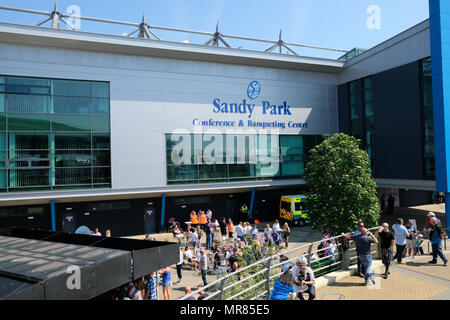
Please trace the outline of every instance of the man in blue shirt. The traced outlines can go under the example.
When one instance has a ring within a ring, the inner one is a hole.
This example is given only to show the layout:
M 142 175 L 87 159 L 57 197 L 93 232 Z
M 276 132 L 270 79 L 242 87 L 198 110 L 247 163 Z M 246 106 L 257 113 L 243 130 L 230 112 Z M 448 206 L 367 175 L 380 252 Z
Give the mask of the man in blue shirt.
M 157 288 L 158 280 L 156 274 L 156 272 L 152 272 L 148 281 L 147 286 L 146 299 L 149 300 L 158 300 L 157 295 Z
M 276 245 L 280 245 L 281 241 L 280 235 L 277 233 L 279 232 L 273 231 L 272 236 L 273 241 Z
M 395 221 L 398 222 L 392 226 L 392 230 L 393 229 L 395 233 L 396 253 L 393 259 L 397 259 L 398 264 L 405 264 L 402 260 L 404 255 L 404 253 L 406 246 L 407 240 L 406 240 L 409 235 L 409 233 L 405 226 L 403 224 L 403 219 L 399 218 Z
M 240 222 L 236 227 L 235 229 L 237 238 L 239 239 L 246 244 L 247 244 L 247 240 L 245 235 L 244 230 L 242 226 L 242 222 Z
M 360 222 L 359 220 L 357 229 L 354 231 L 353 235 L 354 237 L 362 235 L 361 234 L 361 228 L 362 230 L 364 228 L 364 224 L 361 220 Z M 357 259 L 357 266 L 359 275 L 362 277 L 364 276 L 365 272 L 364 268 L 358 256 Z
M 211 249 L 212 237 L 212 226 L 210 221 L 206 224 L 205 228 L 206 242 L 206 249 Z

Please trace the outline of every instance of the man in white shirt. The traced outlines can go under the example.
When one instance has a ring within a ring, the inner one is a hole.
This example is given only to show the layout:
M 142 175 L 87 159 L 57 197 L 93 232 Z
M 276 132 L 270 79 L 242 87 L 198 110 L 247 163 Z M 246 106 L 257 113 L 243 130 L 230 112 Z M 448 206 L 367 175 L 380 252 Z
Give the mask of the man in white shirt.
M 95 236 L 100 236 L 103 234 L 100 233 L 98 228 L 95 228 L 95 230 L 93 234 Z
M 196 231 L 195 232 L 195 228 L 194 231 L 189 232 L 189 234 L 192 239 L 192 245 L 195 250 L 195 248 L 198 242 L 198 235 Z
M 267 224 L 265 230 L 264 228 L 264 233 L 267 233 L 270 237 L 272 234 L 272 230 L 269 225 L 270 224 Z
M 280 220 L 276 219 L 272 227 L 272 228 L 275 232 L 280 233 L 282 231 L 280 227 L 279 221 Z
M 194 264 L 194 268 L 196 272 L 198 269 L 198 261 L 194 256 L 194 254 L 192 250 L 188 247 L 186 247 L 185 250 L 184 255 L 188 261 Z
M 239 239 L 247 244 L 247 243 L 243 227 L 242 226 L 242 222 L 240 222 L 235 228 L 236 235 L 238 239 Z
M 200 257 L 199 262 L 201 274 L 204 285 L 205 286 L 207 285 L 207 281 L 206 277 L 208 268 L 208 258 L 206 254 L 205 250 L 201 249 L 200 252 Z
M 250 229 L 250 233 L 252 236 L 254 240 L 256 238 L 258 234 L 258 230 L 256 224 L 253 224 L 252 228 Z
M 403 224 L 403 219 L 399 218 L 398 217 L 397 222 L 397 223 L 392 226 L 392 228 L 395 232 L 396 253 L 393 259 L 397 259 L 398 264 L 404 264 L 404 262 L 402 261 L 405 249 L 406 248 L 407 238 L 409 236 L 409 232 Z

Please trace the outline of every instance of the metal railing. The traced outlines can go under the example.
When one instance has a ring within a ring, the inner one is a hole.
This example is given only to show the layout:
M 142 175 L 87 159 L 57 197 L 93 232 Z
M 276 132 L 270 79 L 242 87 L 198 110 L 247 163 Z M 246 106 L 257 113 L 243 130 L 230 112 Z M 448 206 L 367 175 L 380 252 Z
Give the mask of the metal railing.
M 280 31 L 278 40 L 257 39 L 256 38 L 230 35 L 224 34 L 219 31 L 219 21 L 217 23 L 215 32 L 208 32 L 184 29 L 161 26 L 151 25 L 146 22 L 145 12 L 142 18 L 142 21 L 138 23 L 98 18 L 71 15 L 60 12 L 58 8 L 58 0 L 56 0 L 53 11 L 44 11 L 28 9 L 16 8 L 5 6 L 0 6 L 0 10 L 5 10 L 31 14 L 47 16 L 45 19 L 36 24 L 36 26 L 41 26 L 51 21 L 51 28 L 59 29 L 60 22 L 64 24 L 71 30 L 74 31 L 78 30 L 69 22 L 69 19 L 76 19 L 94 22 L 113 24 L 131 27 L 135 28 L 132 32 L 122 34 L 122 36 L 131 37 L 137 34 L 137 38 L 152 40 L 162 40 L 153 30 L 157 30 L 182 33 L 191 34 L 210 37 L 202 45 L 217 47 L 221 44 L 228 48 L 232 47 L 225 38 L 254 42 L 265 43 L 272 45 L 264 52 L 272 52 L 278 48 L 280 54 L 283 54 L 283 48 L 290 54 L 298 56 L 298 53 L 294 51 L 291 47 L 296 47 L 342 53 L 348 53 L 349 50 L 338 49 L 287 42 L 282 39 L 282 31 Z M 242 47 L 237 47 L 237 49 L 242 49 Z
M 270 294 L 275 279 L 283 273 L 282 268 L 302 257 L 306 258 L 308 265 L 314 272 L 316 278 L 338 270 L 348 269 L 350 265 L 356 264 L 357 258 L 356 250 L 353 240 L 348 240 L 349 247 L 346 251 L 342 246 L 341 240 L 343 235 L 324 239 L 266 257 L 254 263 L 244 267 L 226 275 L 219 275 L 217 280 L 186 296 L 182 297 L 178 300 L 182 300 L 206 290 L 209 296 L 204 300 L 244 300 L 267 299 Z M 333 249 L 330 254 L 330 247 L 319 248 L 320 243 L 331 240 Z M 380 258 L 380 253 L 379 246 L 372 245 L 372 253 L 378 254 L 375 256 Z M 282 255 L 287 257 L 288 259 L 284 261 L 279 260 Z M 379 227 L 368 229 L 371 231 L 378 230 Z M 322 257 L 317 259 L 316 254 Z

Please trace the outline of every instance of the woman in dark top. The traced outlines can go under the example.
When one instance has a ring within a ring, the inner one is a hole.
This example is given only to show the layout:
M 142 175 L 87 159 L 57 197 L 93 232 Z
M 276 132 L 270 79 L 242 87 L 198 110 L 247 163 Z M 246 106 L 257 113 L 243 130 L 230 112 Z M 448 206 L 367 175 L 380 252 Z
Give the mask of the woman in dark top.
M 226 228 L 227 224 L 225 216 L 219 224 L 219 226 L 222 237 L 223 239 L 226 235 Z

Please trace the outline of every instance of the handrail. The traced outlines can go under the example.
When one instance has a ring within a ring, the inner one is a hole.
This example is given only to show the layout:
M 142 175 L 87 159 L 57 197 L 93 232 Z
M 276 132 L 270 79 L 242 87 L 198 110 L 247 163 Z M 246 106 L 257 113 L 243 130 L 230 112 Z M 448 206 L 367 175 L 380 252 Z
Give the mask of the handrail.
M 232 48 L 224 38 L 263 43 L 267 43 L 273 45 L 264 52 L 273 52 L 277 47 L 282 55 L 282 48 L 286 49 L 290 53 L 297 56 L 299 55 L 288 46 L 293 46 L 303 48 L 333 52 L 348 53 L 349 50 L 340 49 L 301 44 L 284 41 L 282 38 L 282 32 L 280 32 L 278 40 L 259 39 L 251 37 L 223 34 L 219 32 L 219 23 L 217 23 L 215 32 L 209 32 L 185 29 L 162 26 L 151 25 L 146 23 L 144 14 L 141 22 L 132 22 L 122 21 L 100 18 L 89 17 L 78 15 L 73 16 L 69 14 L 58 11 L 58 0 L 56 1 L 53 11 L 45 11 L 17 8 L 5 6 L 0 6 L 0 10 L 5 10 L 47 16 L 49 17 L 36 25 L 40 26 L 50 21 L 52 28 L 59 29 L 59 23 L 62 22 L 68 26 L 73 31 L 77 30 L 66 19 L 71 17 L 81 20 L 103 23 L 113 24 L 133 27 L 137 29 L 130 33 L 124 33 L 124 37 L 132 37 L 135 33 L 139 32 L 138 38 L 150 40 L 161 40 L 152 30 L 159 30 L 199 35 L 211 37 L 204 45 L 206 46 L 210 45 L 214 47 L 219 47 L 220 42 L 227 47 Z M 242 47 L 237 48 L 242 50 Z
M 318 249 L 312 250 L 313 247 L 325 241 L 332 240 L 336 240 L 342 237 L 341 235 L 329 238 L 326 238 L 288 250 L 289 251 L 280 252 L 268 257 L 266 257 L 236 271 L 227 275 L 221 277 L 215 281 L 193 292 L 189 295 L 179 298 L 179 300 L 184 300 L 188 297 L 199 293 L 205 290 L 219 285 L 220 289 L 212 293 L 205 299 L 210 299 L 220 294 L 222 297 L 225 290 L 232 288 L 239 284 L 241 284 L 248 280 L 252 279 L 261 274 L 268 273 L 269 267 L 272 269 L 279 267 L 289 262 L 296 260 L 301 256 L 304 256 L 309 253 L 315 253 L 330 249 L 328 248 Z M 329 260 L 330 257 L 340 256 L 341 254 L 340 248 L 342 244 L 336 244 L 336 251 L 332 254 L 316 260 L 312 263 L 320 263 L 327 260 L 332 261 L 334 263 L 324 265 L 314 270 L 316 272 L 325 270 L 331 267 L 335 267 L 344 261 L 336 260 Z M 265 279 L 239 292 L 235 293 L 230 297 L 227 298 L 227 300 L 233 299 L 238 297 L 245 293 L 266 283 L 283 273 L 277 273 L 273 275 L 268 274 Z M 244 272 L 250 269 L 258 266 L 262 269 L 242 279 L 225 286 L 226 281 L 232 277 L 238 277 Z M 301 254 L 282 262 L 277 262 L 271 263 L 282 255 L 285 256 L 305 249 L 309 250 L 305 253 Z M 262 295 L 262 293 L 260 293 L 249 299 L 255 299 Z M 369 229 L 371 231 L 379 229 L 381 227 L 376 227 Z M 349 240 L 349 244 L 353 244 L 353 240 Z M 352 251 L 355 249 L 350 247 L 348 251 Z M 352 260 L 356 257 L 350 257 L 349 260 Z M 311 261 L 308 260 L 310 266 L 311 266 Z M 372 253 L 376 253 L 378 251 L 372 251 Z M 264 289 L 264 294 L 268 290 Z M 349 235 L 353 233 L 348 233 L 345 235 Z

